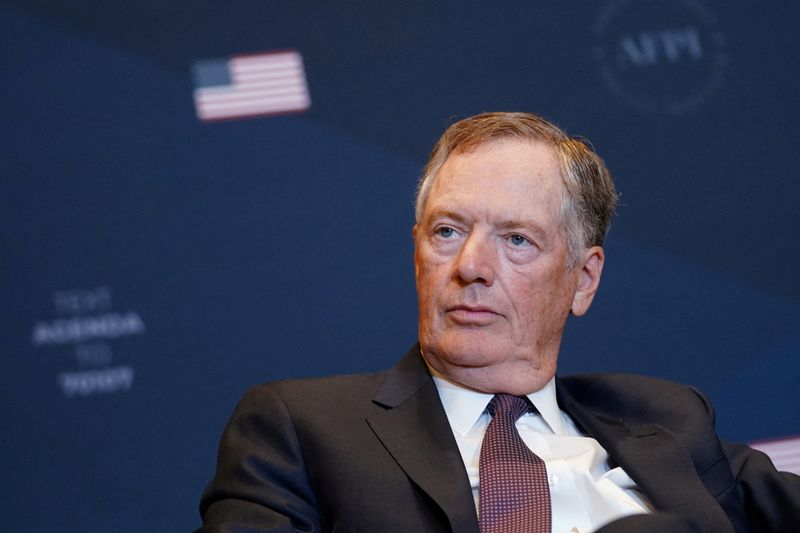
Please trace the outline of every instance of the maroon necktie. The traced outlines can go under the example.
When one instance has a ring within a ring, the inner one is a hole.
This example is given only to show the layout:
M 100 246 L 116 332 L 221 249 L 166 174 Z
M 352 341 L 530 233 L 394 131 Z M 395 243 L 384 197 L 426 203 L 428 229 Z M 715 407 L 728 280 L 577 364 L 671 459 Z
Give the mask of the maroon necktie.
M 532 452 L 523 442 L 515 426 L 516 420 L 526 412 L 534 409 L 528 398 L 497 393 L 487 406 L 487 410 L 493 418 L 486 431 L 480 451 L 479 474 L 479 520 L 481 533 L 549 533 L 551 529 L 551 507 L 546 468 L 543 460 Z

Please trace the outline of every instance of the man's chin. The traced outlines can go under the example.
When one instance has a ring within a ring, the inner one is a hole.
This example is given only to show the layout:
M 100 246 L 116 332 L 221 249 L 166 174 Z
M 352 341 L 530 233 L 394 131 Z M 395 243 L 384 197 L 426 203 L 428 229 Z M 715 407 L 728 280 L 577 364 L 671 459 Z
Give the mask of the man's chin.
M 502 362 L 509 355 L 509 351 L 498 350 L 498 344 L 489 342 L 479 342 L 474 339 L 459 339 L 452 341 L 432 344 L 426 349 L 423 345 L 423 350 L 430 364 L 438 369 L 438 365 L 469 368 L 477 368 L 489 366 Z
M 527 354 L 521 354 L 518 347 L 509 343 L 507 337 L 480 335 L 444 335 L 439 336 L 435 342 L 426 343 L 425 337 L 420 340 L 424 356 L 429 366 L 444 377 L 469 388 L 485 392 L 507 392 L 515 394 L 525 394 L 538 390 L 552 378 L 556 368 L 556 359 L 540 358 Z

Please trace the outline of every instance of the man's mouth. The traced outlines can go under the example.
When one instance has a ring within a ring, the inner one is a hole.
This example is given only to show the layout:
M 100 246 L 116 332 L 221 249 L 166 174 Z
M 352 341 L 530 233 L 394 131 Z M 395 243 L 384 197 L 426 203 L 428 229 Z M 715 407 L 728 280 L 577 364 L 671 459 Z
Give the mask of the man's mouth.
M 458 324 L 463 325 L 471 325 L 476 326 L 485 325 L 493 321 L 500 315 L 492 307 L 477 305 L 455 305 L 447 309 L 446 316 Z

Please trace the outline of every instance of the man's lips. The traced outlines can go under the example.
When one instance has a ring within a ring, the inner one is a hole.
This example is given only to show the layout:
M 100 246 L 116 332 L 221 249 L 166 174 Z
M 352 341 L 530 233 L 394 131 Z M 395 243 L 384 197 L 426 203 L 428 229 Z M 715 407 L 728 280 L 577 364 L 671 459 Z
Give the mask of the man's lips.
M 447 308 L 446 315 L 452 320 L 457 323 L 465 325 L 483 325 L 489 323 L 499 316 L 499 313 L 492 308 L 487 306 L 456 305 Z

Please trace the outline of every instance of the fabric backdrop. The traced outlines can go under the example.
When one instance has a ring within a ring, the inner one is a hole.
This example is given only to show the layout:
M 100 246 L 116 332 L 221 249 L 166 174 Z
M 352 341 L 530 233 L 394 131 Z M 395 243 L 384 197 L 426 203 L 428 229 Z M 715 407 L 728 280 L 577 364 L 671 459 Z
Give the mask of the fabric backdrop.
M 411 231 L 415 183 L 435 138 L 454 120 L 487 110 L 532 110 L 591 140 L 614 173 L 622 199 L 607 245 L 607 263 L 600 292 L 588 316 L 568 323 L 559 372 L 610 371 L 638 372 L 694 385 L 705 391 L 717 407 L 719 432 L 729 440 L 752 441 L 800 435 L 800 300 L 798 228 L 798 4 L 790 1 L 634 0 L 499 2 L 266 2 L 254 0 L 171 2 L 4 0 L 0 4 L 3 173 L 0 181 L 2 408 L 3 531 L 186 531 L 198 526 L 197 501 L 214 468 L 217 441 L 238 397 L 251 384 L 282 378 L 377 370 L 390 366 L 415 340 L 416 314 Z M 266 68 L 256 81 L 240 81 L 231 70 L 242 55 Z M 228 89 L 231 100 L 210 119 L 202 107 Z

